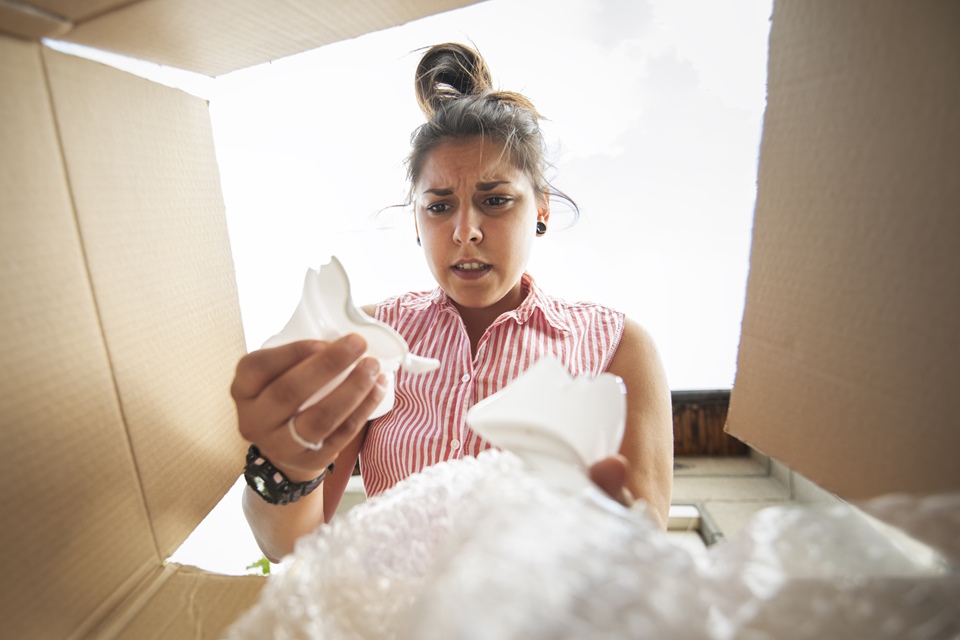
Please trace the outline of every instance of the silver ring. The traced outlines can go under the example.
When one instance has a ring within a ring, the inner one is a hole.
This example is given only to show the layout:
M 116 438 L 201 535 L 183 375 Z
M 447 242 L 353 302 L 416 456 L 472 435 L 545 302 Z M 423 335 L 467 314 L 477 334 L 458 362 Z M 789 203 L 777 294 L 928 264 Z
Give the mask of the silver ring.
M 317 442 L 311 442 L 303 438 L 298 432 L 295 425 L 295 419 L 300 414 L 293 414 L 287 422 L 288 430 L 293 440 L 299 445 L 311 451 L 318 451 L 323 448 L 324 443 L 322 439 Z

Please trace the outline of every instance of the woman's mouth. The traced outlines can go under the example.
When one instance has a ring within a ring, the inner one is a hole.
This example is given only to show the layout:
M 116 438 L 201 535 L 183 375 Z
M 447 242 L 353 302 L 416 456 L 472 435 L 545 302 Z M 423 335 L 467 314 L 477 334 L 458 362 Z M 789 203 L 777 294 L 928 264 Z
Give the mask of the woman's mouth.
M 472 280 L 482 277 L 492 269 L 491 265 L 479 262 L 465 262 L 454 265 L 452 269 L 457 277 L 463 280 Z
M 459 264 L 453 266 L 453 270 L 464 271 L 478 271 L 490 269 L 490 265 L 478 262 L 467 262 Z

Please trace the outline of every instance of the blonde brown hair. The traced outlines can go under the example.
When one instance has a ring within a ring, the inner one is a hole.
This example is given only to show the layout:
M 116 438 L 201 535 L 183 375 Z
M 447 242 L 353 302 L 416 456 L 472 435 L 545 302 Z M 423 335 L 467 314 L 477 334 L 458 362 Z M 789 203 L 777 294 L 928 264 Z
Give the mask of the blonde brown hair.
M 538 196 L 544 201 L 548 195 L 568 201 L 578 214 L 576 204 L 567 196 L 551 186 L 545 175 L 547 167 L 545 142 L 540 127 L 541 116 L 531 101 L 519 92 L 493 90 L 492 76 L 485 62 L 478 52 L 462 44 L 447 43 L 431 46 L 420 60 L 415 77 L 416 99 L 428 121 L 416 129 L 411 136 L 412 149 L 407 160 L 407 173 L 411 189 L 419 179 L 427 156 L 441 143 L 450 140 L 464 140 L 475 137 L 483 137 L 502 144 L 505 152 L 514 165 L 528 175 Z

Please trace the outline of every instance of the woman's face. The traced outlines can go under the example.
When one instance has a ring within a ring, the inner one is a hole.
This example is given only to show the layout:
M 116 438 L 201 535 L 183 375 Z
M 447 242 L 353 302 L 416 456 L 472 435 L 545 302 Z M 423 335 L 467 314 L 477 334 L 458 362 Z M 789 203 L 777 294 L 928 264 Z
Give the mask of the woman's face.
M 500 144 L 477 137 L 469 140 L 441 142 L 427 157 L 420 176 L 413 188 L 417 229 L 430 269 L 439 285 L 461 309 L 492 310 L 500 313 L 515 308 L 521 302 L 520 279 L 528 262 L 538 219 L 546 221 L 550 212 L 545 203 L 540 202 L 528 175 L 513 165 Z

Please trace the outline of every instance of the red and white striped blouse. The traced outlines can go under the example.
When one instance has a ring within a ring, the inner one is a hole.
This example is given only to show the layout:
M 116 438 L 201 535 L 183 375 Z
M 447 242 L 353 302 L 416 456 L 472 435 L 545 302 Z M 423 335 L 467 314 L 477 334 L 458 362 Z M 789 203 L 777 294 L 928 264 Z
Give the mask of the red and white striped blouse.
M 571 375 L 598 375 L 607 369 L 619 344 L 624 326 L 624 314 L 595 303 L 570 303 L 544 294 L 528 274 L 522 275 L 521 286 L 527 294 L 519 308 L 501 315 L 481 337 L 475 358 L 471 357 L 470 340 L 457 310 L 440 287 L 431 292 L 409 293 L 390 298 L 377 306 L 375 317 L 395 328 L 405 338 L 413 354 L 439 359 L 442 367 L 432 372 L 418 375 L 397 371 L 394 409 L 371 423 L 360 453 L 360 466 L 367 496 L 379 494 L 410 475 L 440 461 L 476 454 L 493 446 L 468 429 L 464 419 L 470 406 L 501 389 L 545 354 L 552 354 L 565 364 Z

